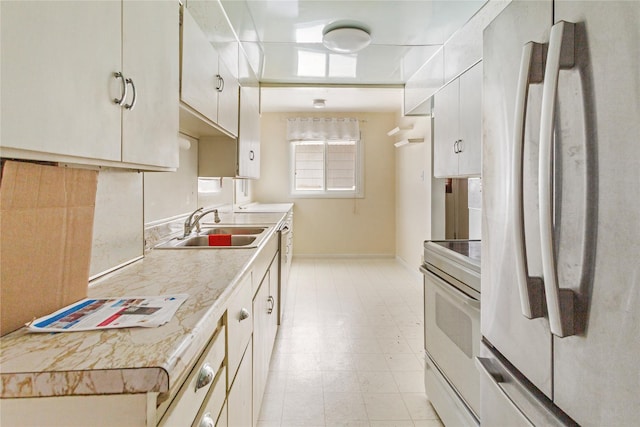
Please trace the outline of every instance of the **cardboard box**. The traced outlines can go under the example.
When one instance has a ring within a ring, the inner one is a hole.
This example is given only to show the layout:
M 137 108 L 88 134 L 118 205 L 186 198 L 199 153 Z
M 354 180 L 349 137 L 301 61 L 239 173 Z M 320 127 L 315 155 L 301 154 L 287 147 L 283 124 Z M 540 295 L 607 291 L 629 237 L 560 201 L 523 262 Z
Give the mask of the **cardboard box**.
M 49 166 L 23 162 L 5 161 L 2 166 L 2 175 L 0 185 L 0 336 L 20 328 L 33 319 L 50 313 L 78 300 L 85 298 L 87 294 L 98 171 Z

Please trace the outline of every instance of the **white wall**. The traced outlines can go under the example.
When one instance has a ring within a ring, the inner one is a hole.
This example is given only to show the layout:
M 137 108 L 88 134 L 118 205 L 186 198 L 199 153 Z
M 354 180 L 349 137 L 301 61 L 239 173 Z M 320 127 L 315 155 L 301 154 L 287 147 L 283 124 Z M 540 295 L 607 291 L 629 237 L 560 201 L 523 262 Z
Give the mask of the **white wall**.
M 431 178 L 430 120 L 424 117 L 406 117 L 397 119 L 400 124 L 413 124 L 414 128 L 409 136 L 413 138 L 423 138 L 426 142 L 409 144 L 396 148 L 396 256 L 408 266 L 416 268 L 420 264 L 423 251 L 423 242 L 430 237 L 431 221 L 430 201 L 431 185 Z
M 396 125 L 394 113 L 308 114 L 304 116 L 355 117 L 359 119 L 365 151 L 364 155 L 365 171 L 365 197 L 361 199 L 327 199 L 291 198 L 289 192 L 289 146 L 286 140 L 286 118 L 303 115 L 294 113 L 263 113 L 261 119 L 261 178 L 253 183 L 254 200 L 265 203 L 284 202 L 294 202 L 295 227 L 294 240 L 295 255 L 354 255 L 395 256 L 395 155 L 393 141 L 386 133 Z

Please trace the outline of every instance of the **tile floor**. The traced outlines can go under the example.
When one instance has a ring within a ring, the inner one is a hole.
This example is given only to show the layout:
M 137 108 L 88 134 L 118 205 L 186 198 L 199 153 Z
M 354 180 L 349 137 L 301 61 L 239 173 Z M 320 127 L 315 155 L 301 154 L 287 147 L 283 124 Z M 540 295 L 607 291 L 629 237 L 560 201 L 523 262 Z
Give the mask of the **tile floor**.
M 421 277 L 393 259 L 323 259 L 296 258 L 292 265 L 286 315 L 279 330 L 273 353 L 268 381 L 259 418 L 258 427 L 287 426 L 417 426 L 442 427 L 441 423 L 425 395 L 423 379 L 423 310 Z

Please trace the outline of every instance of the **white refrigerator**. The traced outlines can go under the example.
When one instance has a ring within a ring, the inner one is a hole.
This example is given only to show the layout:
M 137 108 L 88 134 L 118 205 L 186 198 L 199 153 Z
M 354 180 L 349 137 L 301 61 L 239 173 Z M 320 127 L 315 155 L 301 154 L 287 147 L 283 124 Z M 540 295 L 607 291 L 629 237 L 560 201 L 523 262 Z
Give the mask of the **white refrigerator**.
M 640 426 L 640 198 L 636 195 L 640 187 L 640 1 L 547 1 L 513 1 L 483 32 L 483 181 L 481 330 L 483 338 L 477 366 L 481 373 L 481 418 L 483 426 L 577 425 L 588 426 Z

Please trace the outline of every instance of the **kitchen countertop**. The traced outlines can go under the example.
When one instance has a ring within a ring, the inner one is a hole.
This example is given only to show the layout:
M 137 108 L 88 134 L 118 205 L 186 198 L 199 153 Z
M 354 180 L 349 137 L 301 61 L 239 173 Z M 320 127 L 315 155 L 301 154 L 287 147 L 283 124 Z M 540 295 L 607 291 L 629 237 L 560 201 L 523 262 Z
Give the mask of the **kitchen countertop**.
M 151 250 L 144 258 L 92 282 L 88 292 L 88 297 L 144 296 L 185 293 L 190 295 L 169 323 L 157 328 L 136 328 L 52 334 L 30 333 L 24 328 L 0 338 L 0 375 L 0 398 L 159 392 L 175 392 L 212 335 L 231 295 L 263 245 L 252 249 L 195 249 Z M 284 217 L 284 213 L 258 213 L 250 215 L 234 215 L 225 217 L 224 224 L 270 224 L 269 234 L 275 233 L 276 226 Z

